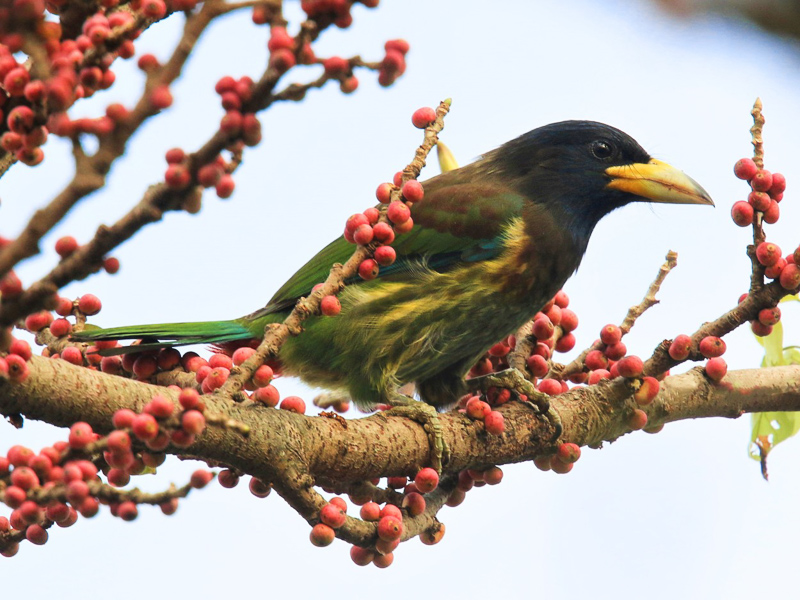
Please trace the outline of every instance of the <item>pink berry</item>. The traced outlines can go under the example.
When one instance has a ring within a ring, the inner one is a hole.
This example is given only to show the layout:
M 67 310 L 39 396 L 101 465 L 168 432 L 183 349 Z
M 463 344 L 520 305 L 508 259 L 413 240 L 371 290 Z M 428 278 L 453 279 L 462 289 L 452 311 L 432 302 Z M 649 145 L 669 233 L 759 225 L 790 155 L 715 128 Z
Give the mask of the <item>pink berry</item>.
M 738 201 L 733 204 L 731 211 L 731 216 L 735 224 L 741 227 L 745 227 L 750 225 L 753 223 L 754 211 L 753 206 L 747 202 L 743 201 Z
M 422 200 L 424 196 L 424 190 L 422 184 L 416 180 L 409 180 L 403 185 L 401 190 L 403 195 L 408 202 L 418 202 Z
M 9 354 L 5 359 L 9 380 L 15 383 L 21 383 L 27 379 L 30 371 L 26 361 L 21 357 L 15 354 Z
M 367 245 L 372 242 L 374 235 L 372 226 L 368 224 L 365 224 L 358 227 L 353 233 L 353 239 L 356 244 Z
M 782 253 L 780 247 L 773 243 L 769 242 L 761 242 L 756 249 L 756 257 L 761 264 L 767 267 L 774 265 L 781 257 Z
M 705 366 L 705 372 L 708 377 L 714 381 L 719 381 L 724 377 L 727 372 L 727 365 L 725 360 L 721 357 L 714 357 L 709 359 Z
M 350 556 L 352 561 L 359 566 L 366 566 L 372 562 L 376 555 L 374 551 L 357 546 L 352 546 L 350 550 Z
M 429 107 L 423 107 L 415 111 L 412 116 L 412 124 L 417 128 L 424 129 L 436 120 L 436 113 L 434 109 Z
M 273 407 L 277 406 L 280 398 L 278 390 L 273 385 L 266 385 L 266 386 L 257 388 L 253 394 L 253 399 L 266 405 L 266 406 Z
M 504 431 L 504 418 L 501 412 L 493 410 L 484 416 L 484 424 L 486 432 L 491 435 L 501 435 Z
M 134 418 L 131 424 L 131 428 L 134 435 L 141 440 L 152 440 L 159 434 L 159 426 L 155 418 L 151 414 L 143 413 Z
M 627 356 L 619 360 L 617 364 L 620 376 L 630 378 L 640 377 L 643 369 L 643 362 L 639 357 L 631 355 L 632 356 Z
M 755 210 L 763 212 L 768 210 L 771 204 L 772 200 L 769 195 L 763 192 L 752 191 L 748 196 L 747 203 Z
M 557 395 L 561 393 L 562 389 L 560 381 L 551 378 L 547 378 L 540 381 L 537 387 L 538 391 L 550 395 Z
M 787 264 L 781 272 L 779 281 L 782 287 L 787 290 L 796 290 L 800 284 L 800 267 L 795 264 Z
M 653 402 L 659 391 L 660 387 L 659 381 L 653 377 L 648 377 L 643 378 L 641 387 L 634 393 L 634 399 L 639 406 L 646 406 Z
M 638 430 L 642 429 L 646 426 L 648 419 L 647 414 L 643 411 L 639 409 L 635 409 L 631 415 L 628 419 L 628 426 L 633 430 Z
M 363 279 L 368 281 L 374 279 L 378 276 L 379 268 L 378 263 L 373 259 L 366 259 L 359 264 L 358 272 L 359 276 Z
M 71 236 L 64 236 L 56 241 L 55 248 L 56 252 L 63 258 L 68 256 L 78 249 L 79 245 L 76 239 Z
M 78 309 L 86 315 L 94 315 L 100 312 L 102 305 L 100 299 L 96 296 L 92 294 L 85 294 L 78 299 Z
M 206 424 L 206 420 L 203 414 L 197 410 L 189 410 L 184 412 L 181 418 L 181 424 L 184 431 L 191 435 L 199 435 L 205 430 Z
M 680 334 L 674 338 L 669 348 L 668 353 L 673 360 L 682 361 L 688 358 L 692 345 L 692 340 L 688 335 Z
M 306 409 L 305 403 L 300 397 L 296 396 L 287 396 L 280 404 L 280 409 L 289 411 L 294 412 L 300 414 L 304 414 Z
M 408 221 L 411 216 L 410 208 L 404 203 L 399 201 L 395 201 L 390 203 L 387 212 L 387 216 L 392 223 L 397 224 L 402 224 Z
M 752 158 L 742 158 L 734 165 L 734 173 L 737 178 L 744 180 L 749 180 L 753 178 L 757 172 L 758 168 Z
M 206 470 L 202 469 L 198 469 L 191 474 L 190 483 L 191 487 L 196 489 L 200 489 L 206 486 L 213 478 L 213 474 Z
M 378 536 L 383 540 L 388 541 L 393 541 L 398 539 L 402 536 L 403 530 L 403 526 L 401 521 L 395 517 L 389 516 L 384 516 L 378 521 L 377 532 Z
M 414 481 L 420 492 L 424 494 L 433 491 L 438 486 L 439 480 L 439 475 L 435 469 L 428 467 L 420 470 L 417 474 Z
M 30 345 L 27 341 L 18 339 L 14 339 L 10 345 L 8 351 L 11 354 L 17 355 L 26 361 L 30 360 L 32 356 L 32 351 Z
M 320 309 L 322 314 L 326 316 L 335 316 L 341 313 L 341 304 L 338 298 L 333 295 L 328 295 L 323 297 L 320 303 Z
M 376 197 L 380 203 L 384 204 L 388 204 L 391 200 L 391 195 L 393 190 L 397 188 L 391 183 L 381 183 L 378 187 L 376 191 Z
M 319 547 L 325 547 L 331 544 L 335 538 L 335 532 L 331 527 L 323 523 L 319 523 L 312 528 L 310 535 L 310 540 L 313 545 Z
M 767 192 L 772 185 L 772 175 L 770 171 L 763 169 L 757 171 L 750 181 L 752 189 L 759 192 Z
M 626 355 L 627 351 L 626 345 L 622 341 L 615 344 L 609 345 L 605 348 L 604 352 L 607 358 L 611 360 L 618 360 L 622 358 Z
M 780 207 L 778 201 L 772 200 L 769 208 L 764 212 L 763 219 L 765 223 L 770 224 L 775 224 L 779 220 L 780 216 Z
M 380 506 L 376 502 L 370 501 L 361 506 L 360 512 L 360 516 L 362 520 L 367 521 L 375 521 L 379 520 L 380 516 Z
M 474 396 L 466 403 L 466 415 L 472 419 L 479 420 L 484 420 L 486 415 L 491 412 L 491 407 L 485 402 L 476 396 Z
M 162 110 L 171 106 L 173 99 L 171 92 L 168 86 L 164 85 L 159 85 L 150 92 L 149 101 L 151 106 L 156 110 Z
M 346 522 L 346 512 L 336 505 L 330 503 L 325 505 L 320 512 L 320 520 L 325 524 L 335 529 L 341 527 Z
M 396 251 L 390 246 L 381 246 L 375 249 L 374 258 L 377 263 L 381 266 L 388 266 L 394 263 L 396 259 Z
M 700 353 L 707 358 L 719 357 L 726 351 L 726 343 L 720 338 L 716 336 L 706 336 L 701 341 L 699 345 Z
M 94 434 L 90 424 L 83 422 L 78 422 L 72 425 L 68 439 L 70 447 L 77 449 L 81 449 L 90 443 L 94 441 Z
M 581 448 L 576 444 L 568 442 L 559 445 L 556 456 L 560 461 L 568 464 L 576 462 L 581 457 Z

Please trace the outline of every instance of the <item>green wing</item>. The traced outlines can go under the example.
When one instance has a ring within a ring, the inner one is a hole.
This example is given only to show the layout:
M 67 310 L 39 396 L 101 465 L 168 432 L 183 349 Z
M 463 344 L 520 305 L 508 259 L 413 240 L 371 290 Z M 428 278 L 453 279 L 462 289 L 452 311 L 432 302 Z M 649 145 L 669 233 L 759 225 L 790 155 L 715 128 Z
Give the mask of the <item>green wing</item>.
M 412 207 L 412 215 L 415 225 L 411 231 L 398 236 L 393 244 L 398 258 L 394 264 L 380 269 L 379 277 L 390 276 L 406 268 L 410 263 L 425 260 L 431 268 L 442 271 L 461 263 L 485 260 L 497 255 L 501 249 L 503 231 L 508 221 L 521 214 L 525 199 L 518 193 L 497 183 L 463 183 L 466 167 L 441 175 L 424 182 L 425 199 Z M 339 237 L 323 249 L 291 277 L 276 293 L 265 308 L 257 313 L 261 315 L 280 311 L 293 306 L 298 297 L 308 294 L 313 286 L 325 280 L 333 263 L 345 263 L 354 252 L 354 245 Z

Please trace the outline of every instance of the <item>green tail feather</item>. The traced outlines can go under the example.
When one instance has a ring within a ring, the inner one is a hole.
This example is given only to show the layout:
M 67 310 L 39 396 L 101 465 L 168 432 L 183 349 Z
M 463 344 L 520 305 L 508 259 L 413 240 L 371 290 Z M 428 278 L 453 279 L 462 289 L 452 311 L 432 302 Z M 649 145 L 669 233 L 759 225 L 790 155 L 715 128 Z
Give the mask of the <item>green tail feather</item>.
M 127 352 L 138 352 L 144 350 L 204 343 L 215 344 L 263 336 L 263 328 L 266 323 L 260 324 L 260 330 L 253 321 L 247 324 L 237 321 L 210 321 L 207 322 L 172 323 L 89 329 L 73 333 L 71 337 L 73 341 L 84 342 L 156 338 L 158 342 L 148 342 L 135 346 L 102 351 L 101 354 L 119 354 Z

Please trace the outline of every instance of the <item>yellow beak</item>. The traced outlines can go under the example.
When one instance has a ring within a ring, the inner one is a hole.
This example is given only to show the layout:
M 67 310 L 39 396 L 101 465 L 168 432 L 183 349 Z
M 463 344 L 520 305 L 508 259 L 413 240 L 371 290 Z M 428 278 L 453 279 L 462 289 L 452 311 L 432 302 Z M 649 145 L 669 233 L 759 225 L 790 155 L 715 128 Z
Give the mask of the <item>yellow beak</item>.
M 646 199 L 652 202 L 682 204 L 694 204 L 715 205 L 708 193 L 695 181 L 681 171 L 664 162 L 652 158 L 648 163 L 638 163 L 627 165 L 610 167 L 604 171 L 610 178 L 607 188 L 627 192 Z

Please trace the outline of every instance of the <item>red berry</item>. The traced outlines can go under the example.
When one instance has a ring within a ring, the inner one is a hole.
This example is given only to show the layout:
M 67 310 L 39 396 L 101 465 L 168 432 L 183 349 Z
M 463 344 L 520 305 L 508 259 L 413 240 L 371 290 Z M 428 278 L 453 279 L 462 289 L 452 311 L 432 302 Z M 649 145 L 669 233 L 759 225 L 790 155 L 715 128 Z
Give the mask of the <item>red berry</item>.
M 389 220 L 396 225 L 401 225 L 411 218 L 411 209 L 404 202 L 395 201 L 390 204 L 386 212 L 386 216 L 389 217 Z
M 748 204 L 755 210 L 761 211 L 763 212 L 769 209 L 772 201 L 769 195 L 763 192 L 752 191 L 748 196 Z
M 159 434 L 159 427 L 155 417 L 147 413 L 142 413 L 134 418 L 131 424 L 131 428 L 134 435 L 141 440 L 152 440 Z
M 556 456 L 560 461 L 567 464 L 577 462 L 581 455 L 581 448 L 576 444 L 568 442 L 559 445 Z
M 756 249 L 756 257 L 761 264 L 767 267 L 774 265 L 781 257 L 782 253 L 780 247 L 773 243 L 767 242 L 761 242 Z
M 379 268 L 377 263 L 374 259 L 364 259 L 359 266 L 358 270 L 359 276 L 363 279 L 368 281 L 374 279 L 378 276 Z
M 607 358 L 611 360 L 618 360 L 625 356 L 627 349 L 626 345 L 622 342 L 617 342 L 619 343 L 609 345 L 605 348 L 604 352 Z
M 781 313 L 780 309 L 777 307 L 772 307 L 763 309 L 759 312 L 758 321 L 767 326 L 772 326 L 776 324 L 780 321 Z
M 274 407 L 278 404 L 280 397 L 278 390 L 273 385 L 266 385 L 266 386 L 257 388 L 253 394 L 253 399 L 270 407 Z
M 400 39 L 394 39 L 386 42 L 384 47 L 386 51 L 394 51 L 398 52 L 403 55 L 407 54 L 410 48 L 409 44 L 406 40 Z
M 346 521 L 346 512 L 340 508 L 342 507 L 330 503 L 325 505 L 320 512 L 320 520 L 325 524 L 335 529 L 341 527 Z
M 543 377 L 549 370 L 549 365 L 546 358 L 538 354 L 532 354 L 527 360 L 527 366 L 533 376 L 539 378 Z
M 501 435 L 504 431 L 504 418 L 501 412 L 493 410 L 484 416 L 484 424 L 486 432 L 491 435 Z
M 754 335 L 761 337 L 768 336 L 772 331 L 773 327 L 764 325 L 758 321 L 754 320 L 755 321 L 751 321 L 751 329 Z
M 436 113 L 434 109 L 429 107 L 423 107 L 415 111 L 412 116 L 412 124 L 417 128 L 424 129 L 436 120 Z
M 750 225 L 753 223 L 754 211 L 753 206 L 747 202 L 743 201 L 736 201 L 732 207 L 731 214 L 733 220 L 735 224 L 741 227 L 745 227 Z
M 653 377 L 643 377 L 642 385 L 634 394 L 634 399 L 638 405 L 645 406 L 652 403 L 659 391 L 660 385 L 658 380 Z
M 341 313 L 341 304 L 338 298 L 333 295 L 328 295 L 323 297 L 320 303 L 320 309 L 322 314 L 326 316 L 335 316 Z
M 162 110 L 171 106 L 173 99 L 171 92 L 168 86 L 164 85 L 159 85 L 150 92 L 149 101 L 152 107 L 157 110 Z
M 325 547 L 331 544 L 335 538 L 335 532 L 331 527 L 323 523 L 319 523 L 312 528 L 310 535 L 310 540 L 313 545 L 319 547 Z
M 77 422 L 70 427 L 70 432 L 68 440 L 70 447 L 76 449 L 81 449 L 90 443 L 94 441 L 94 434 L 90 424 L 83 422 Z
M 415 483 L 420 492 L 424 494 L 431 492 L 438 486 L 439 480 L 439 475 L 435 469 L 428 467 L 420 470 L 417 474 L 414 480 Z
M 388 266 L 394 263 L 396 259 L 396 251 L 390 246 L 381 246 L 375 249 L 374 258 L 380 266 Z
M 100 299 L 96 296 L 92 294 L 85 294 L 78 299 L 78 309 L 86 315 L 94 315 L 100 312 L 102 305 Z
M 191 176 L 187 167 L 182 164 L 170 164 L 165 173 L 165 181 L 168 186 L 174 189 L 181 189 L 189 185 L 191 181 Z
M 786 179 L 784 175 L 780 173 L 772 173 L 772 184 L 769 190 L 769 195 L 778 200 L 777 196 L 783 194 L 786 188 Z
M 477 420 L 484 420 L 486 415 L 491 412 L 491 407 L 477 396 L 473 396 L 466 404 L 466 413 L 469 418 Z
M 800 284 L 800 267 L 795 264 L 787 264 L 782 271 L 780 275 L 780 285 L 787 290 L 796 290 Z
M 542 379 L 537 387 L 538 391 L 550 395 L 556 395 L 561 393 L 562 389 L 561 382 L 555 379 L 549 378 L 545 379 Z
M 37 524 L 29 525 L 25 531 L 26 540 L 36 545 L 42 545 L 46 543 L 48 539 L 48 532 L 44 528 Z
M 706 336 L 701 341 L 699 345 L 699 350 L 701 354 L 707 358 L 719 357 L 726 351 L 726 343 L 720 338 L 716 336 Z
M 772 174 L 768 170 L 762 169 L 757 171 L 750 181 L 752 189 L 759 192 L 767 192 L 772 185 Z
M 8 353 L 17 355 L 26 361 L 30 360 L 32 356 L 32 351 L 30 345 L 27 341 L 18 339 L 14 339 L 9 347 Z
M 40 311 L 25 318 L 25 328 L 33 332 L 37 332 L 49 326 L 53 319 L 51 314 L 47 311 Z
M 353 233 L 353 239 L 356 244 L 367 245 L 372 242 L 374 235 L 372 226 L 368 224 L 364 224 L 359 226 Z
M 381 183 L 378 187 L 376 191 L 376 197 L 380 203 L 384 204 L 388 204 L 391 200 L 391 195 L 393 190 L 397 188 L 391 183 Z
M 118 258 L 112 257 L 106 257 L 103 262 L 103 269 L 109 274 L 114 274 L 118 272 L 120 267 L 120 262 Z
M 688 335 L 682 334 L 675 337 L 670 346 L 668 351 L 671 358 L 677 361 L 682 361 L 689 357 L 692 344 L 691 338 Z
M 116 429 L 121 429 L 130 428 L 136 416 L 136 413 L 129 409 L 119 409 L 114 414 L 112 418 L 112 423 Z
M 25 360 L 21 357 L 15 354 L 9 354 L 5 359 L 6 364 L 10 381 L 17 383 L 21 383 L 26 380 L 29 374 L 29 368 Z
M 25 134 L 32 130 L 34 125 L 34 113 L 30 107 L 23 105 L 18 105 L 10 111 L 7 120 L 8 129 L 17 134 Z
M 763 219 L 765 223 L 770 224 L 774 224 L 779 220 L 780 216 L 780 210 L 779 203 L 773 199 L 769 208 L 764 212 Z
M 200 489 L 206 486 L 213 478 L 213 474 L 207 470 L 199 469 L 191 474 L 190 483 L 191 487 L 196 489 Z
M 378 536 L 383 540 L 388 541 L 393 541 L 398 539 L 402 536 L 403 530 L 403 526 L 401 521 L 395 517 L 391 516 L 384 516 L 378 521 L 377 531 Z
M 555 346 L 555 350 L 563 353 L 568 352 L 573 349 L 576 343 L 576 339 L 573 333 L 566 333 L 559 338 Z
M 575 312 L 570 309 L 566 308 L 562 308 L 560 325 L 565 334 L 574 330 L 578 327 L 578 318 Z
M 357 546 L 351 546 L 350 553 L 351 559 L 357 566 L 366 566 L 372 562 L 376 555 L 374 551 Z
M 215 192 L 220 199 L 226 199 L 231 196 L 235 188 L 235 183 L 232 176 L 226 173 L 220 176 L 215 186 Z
M 268 365 L 261 365 L 255 372 L 252 378 L 254 383 L 258 386 L 261 387 L 269 385 L 274 376 L 273 369 Z
M 347 74 L 350 70 L 350 65 L 348 60 L 338 56 L 333 56 L 323 61 L 323 65 L 325 72 L 329 77 L 338 78 Z
M 79 245 L 76 239 L 71 236 L 65 236 L 56 241 L 55 248 L 56 252 L 63 258 L 68 256 L 78 249 Z
M 719 381 L 724 377 L 727 372 L 727 365 L 725 360 L 721 357 L 715 357 L 709 359 L 705 366 L 705 374 L 711 379 L 715 381 Z
M 287 396 L 280 404 L 280 409 L 286 410 L 300 414 L 304 414 L 306 409 L 305 403 L 300 397 L 296 396 Z
M 638 430 L 642 429 L 646 426 L 648 419 L 647 414 L 643 411 L 639 409 L 635 409 L 631 415 L 628 419 L 628 426 L 633 430 Z
M 203 414 L 197 410 L 189 410 L 184 412 L 181 418 L 182 429 L 187 433 L 191 435 L 198 435 L 202 433 L 206 426 L 206 420 Z
M 422 184 L 416 180 L 409 180 L 402 186 L 401 190 L 402 194 L 408 202 L 418 202 L 422 200 L 424 196 L 424 190 Z
M 734 173 L 737 178 L 744 180 L 749 180 L 753 178 L 758 170 L 758 168 L 752 158 L 743 158 L 736 162 L 734 169 Z
M 630 378 L 640 377 L 643 369 L 643 362 L 639 357 L 631 355 L 632 356 L 627 356 L 621 359 L 616 363 L 618 370 L 620 376 Z

